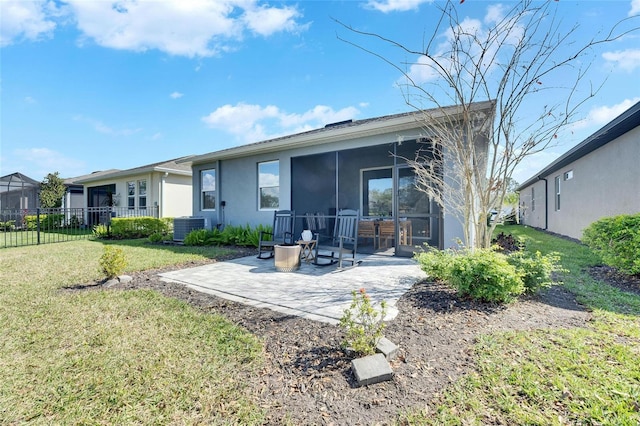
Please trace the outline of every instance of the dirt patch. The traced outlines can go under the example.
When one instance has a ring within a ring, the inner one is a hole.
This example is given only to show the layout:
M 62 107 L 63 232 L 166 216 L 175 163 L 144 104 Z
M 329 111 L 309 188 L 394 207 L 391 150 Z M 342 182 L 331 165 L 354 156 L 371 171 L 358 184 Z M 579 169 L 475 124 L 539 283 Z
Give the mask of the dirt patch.
M 269 424 L 281 424 L 286 421 L 296 424 L 388 424 L 393 422 L 399 412 L 412 408 L 425 408 L 435 395 L 474 366 L 472 349 L 477 336 L 496 331 L 584 326 L 591 315 L 575 299 L 572 294 L 559 287 L 555 287 L 538 296 L 505 307 L 459 299 L 452 290 L 440 283 L 421 282 L 413 286 L 398 302 L 399 315 L 386 326 L 385 335 L 400 347 L 397 359 L 392 362 L 394 380 L 357 389 L 350 367 L 350 358 L 340 347 L 342 332 L 335 326 L 240 304 L 195 291 L 179 284 L 162 282 L 157 274 L 174 268 L 135 273 L 131 282 L 114 285 L 109 289 L 118 290 L 151 288 L 167 296 L 183 300 L 204 311 L 223 315 L 258 336 L 264 341 L 266 362 L 260 375 L 245 378 L 250 384 L 250 392 L 268 412 Z M 227 258 L 255 254 L 255 250 L 242 249 Z M 100 284 L 81 288 L 104 288 Z M 67 291 L 78 291 L 79 286 Z M 201 263 L 180 266 L 194 266 Z
M 635 294 L 640 296 L 640 275 L 631 276 L 621 273 L 614 268 L 603 265 L 590 268 L 589 273 L 596 279 L 606 282 L 610 285 L 615 287 L 623 291 Z

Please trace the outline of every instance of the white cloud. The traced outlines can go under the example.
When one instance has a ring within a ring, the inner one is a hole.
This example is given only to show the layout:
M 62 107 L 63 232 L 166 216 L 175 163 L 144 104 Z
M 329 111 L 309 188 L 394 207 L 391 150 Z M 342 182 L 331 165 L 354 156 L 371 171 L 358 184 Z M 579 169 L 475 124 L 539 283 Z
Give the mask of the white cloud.
M 640 49 L 628 49 L 620 51 L 606 52 L 602 55 L 605 60 L 612 63 L 615 69 L 620 69 L 629 72 L 633 72 L 636 68 L 640 68 Z
M 598 128 L 608 123 L 628 109 L 639 101 L 640 101 L 640 97 L 636 97 L 631 99 L 626 99 L 619 103 L 612 106 L 601 106 L 592 108 L 584 119 L 577 122 L 570 126 L 572 131 L 589 127 Z
M 242 40 L 246 31 L 265 36 L 280 31 L 292 32 L 305 29 L 295 21 L 301 16 L 295 7 L 278 8 L 258 5 L 256 0 L 197 0 L 187 1 L 181 0 L 145 1 L 122 0 L 116 3 L 112 2 L 77 0 L 67 0 L 76 15 L 78 27 L 85 37 L 104 47 L 127 50 L 140 51 L 155 49 L 174 55 L 193 57 L 204 57 L 211 56 L 233 49 L 232 42 Z
M 24 99 L 24 102 L 28 104 L 33 104 L 37 103 L 36 99 L 30 96 L 26 96 Z
M 176 99 L 180 98 L 184 96 L 184 94 L 176 91 L 169 95 L 171 99 Z
M 2 171 L 0 175 L 4 175 L 15 172 L 20 172 L 36 180 L 41 181 L 48 173 L 52 173 L 58 171 L 63 178 L 77 176 L 85 173 L 86 165 L 83 161 L 68 157 L 56 151 L 46 148 L 29 148 L 25 149 L 16 149 L 3 156 L 2 161 Z
M 126 128 L 116 129 L 102 122 L 102 121 L 80 115 L 78 115 L 72 118 L 76 121 L 87 123 L 91 125 L 97 132 L 113 136 L 129 136 L 140 132 L 143 130 L 140 128 L 134 128 L 136 129 Z
M 358 115 L 359 111 L 356 107 L 349 107 L 336 111 L 327 106 L 319 105 L 302 114 L 289 114 L 272 105 L 264 106 L 239 103 L 234 106 L 229 104 L 219 107 L 201 120 L 212 128 L 223 130 L 236 136 L 240 142 L 254 142 L 288 134 L 298 133 L 321 127 L 329 123 L 351 119 Z
M 628 14 L 628 16 L 640 15 L 640 0 L 632 0 L 631 3 L 631 8 Z
M 297 24 L 295 19 L 301 17 L 300 11 L 293 7 L 285 7 L 281 8 L 262 6 L 247 8 L 243 17 L 243 21 L 250 30 L 262 36 L 268 36 L 274 33 L 281 31 L 295 32 L 299 30 L 308 28 L 308 25 L 304 26 Z
M 395 12 L 400 12 L 413 10 L 417 10 L 421 4 L 430 3 L 434 0 L 384 0 L 380 1 L 376 0 L 369 0 L 365 7 L 380 11 L 384 13 Z
M 18 40 L 23 39 L 35 41 L 43 37 L 50 37 L 56 27 L 56 23 L 49 18 L 51 10 L 55 10 L 55 4 L 51 2 L 9 1 L 2 0 L 0 3 L 0 47 L 6 46 L 12 44 Z
M 524 158 L 521 163 L 517 166 L 512 175 L 513 179 L 520 184 L 533 177 L 537 173 L 539 172 L 560 156 L 560 152 L 545 150 L 531 155 Z

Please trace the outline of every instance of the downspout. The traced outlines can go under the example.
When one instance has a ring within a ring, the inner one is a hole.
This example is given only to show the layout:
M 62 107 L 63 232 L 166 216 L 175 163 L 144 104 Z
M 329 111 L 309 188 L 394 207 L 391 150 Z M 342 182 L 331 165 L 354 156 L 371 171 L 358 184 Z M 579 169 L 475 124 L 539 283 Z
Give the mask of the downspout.
M 542 177 L 543 176 L 538 176 L 538 181 L 543 180 L 545 184 L 544 186 L 545 188 L 545 225 L 543 229 L 546 230 L 548 229 L 548 200 L 548 181 L 547 179 Z
M 160 180 L 160 184 L 158 200 L 159 200 L 158 215 L 160 218 L 164 217 L 164 194 L 165 180 L 168 176 L 169 172 L 164 172 Z

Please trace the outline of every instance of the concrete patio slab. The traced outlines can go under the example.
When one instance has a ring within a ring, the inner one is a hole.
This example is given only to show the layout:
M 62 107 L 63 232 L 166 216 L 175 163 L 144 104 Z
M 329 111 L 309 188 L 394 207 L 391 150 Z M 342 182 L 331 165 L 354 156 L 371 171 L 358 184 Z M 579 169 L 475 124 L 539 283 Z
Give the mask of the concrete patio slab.
M 279 272 L 275 270 L 274 259 L 262 260 L 252 256 L 159 274 L 162 280 L 179 283 L 196 290 L 234 301 L 258 307 L 271 309 L 279 312 L 333 324 L 337 324 L 344 311 L 351 302 L 351 291 L 364 288 L 375 306 L 385 299 L 388 306 L 386 320 L 394 319 L 398 312 L 396 306 L 398 299 L 415 283 L 425 278 L 417 263 L 411 259 L 379 255 L 361 255 L 359 266 L 340 270 L 333 266 L 322 267 L 303 262 L 299 270 L 294 272 Z

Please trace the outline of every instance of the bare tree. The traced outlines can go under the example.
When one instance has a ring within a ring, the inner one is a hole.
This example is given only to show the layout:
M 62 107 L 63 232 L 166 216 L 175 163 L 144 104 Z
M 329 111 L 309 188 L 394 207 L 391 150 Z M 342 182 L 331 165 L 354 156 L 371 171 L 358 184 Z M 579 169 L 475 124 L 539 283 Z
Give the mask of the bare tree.
M 558 2 L 522 0 L 507 6 L 494 6 L 491 25 L 484 29 L 479 21 L 459 17 L 458 12 L 465 7 L 449 1 L 439 6 L 440 14 L 439 20 L 430 37 L 425 38 L 421 49 L 412 49 L 379 34 L 361 31 L 338 22 L 354 34 L 399 48 L 406 55 L 417 57 L 417 61 L 397 63 L 360 43 L 338 37 L 344 41 L 378 57 L 397 69 L 401 73 L 400 85 L 407 104 L 423 112 L 421 123 L 431 146 L 407 161 L 414 169 L 418 177 L 418 188 L 438 202 L 446 214 L 454 214 L 462 223 L 466 247 L 489 247 L 495 224 L 490 224 L 488 218 L 493 210 L 501 210 L 514 169 L 527 157 L 546 149 L 557 142 L 558 134 L 563 127 L 575 121 L 578 110 L 601 86 L 594 88 L 585 80 L 597 46 L 619 39 L 639 28 L 631 25 L 634 17 L 621 20 L 612 28 L 581 44 L 575 42 L 578 25 L 568 26 L 559 18 L 557 12 Z M 478 102 L 494 102 L 494 115 L 479 114 Z

